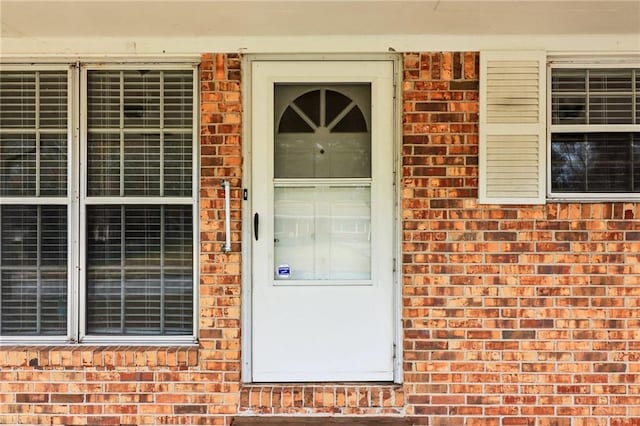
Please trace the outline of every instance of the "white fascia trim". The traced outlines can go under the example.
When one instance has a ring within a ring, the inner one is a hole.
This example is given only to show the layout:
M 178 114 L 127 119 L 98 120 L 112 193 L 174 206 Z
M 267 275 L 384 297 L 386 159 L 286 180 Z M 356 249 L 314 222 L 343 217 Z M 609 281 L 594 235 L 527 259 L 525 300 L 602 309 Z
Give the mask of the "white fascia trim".
M 134 57 L 138 60 L 151 57 L 168 61 L 175 59 L 183 61 L 187 58 L 198 61 L 202 52 L 273 53 L 293 53 L 308 52 L 312 53 L 333 52 L 363 53 L 367 52 L 452 51 L 507 50 L 541 50 L 559 52 L 590 52 L 598 54 L 602 52 L 637 53 L 640 48 L 637 33 L 615 34 L 513 34 L 492 35 L 471 34 L 424 34 L 347 35 L 285 36 L 204 36 L 178 37 L 96 37 L 2 38 L 3 57 L 32 57 L 59 55 L 75 59 L 124 58 Z
M 60 54 L 52 53 L 43 53 L 7 54 L 5 49 L 5 54 L 0 54 L 0 65 L 5 64 L 9 65 L 14 64 L 18 65 L 35 64 L 42 66 L 42 64 L 49 64 L 52 66 L 74 64 L 78 62 L 89 64 L 101 64 L 105 65 L 116 64 L 136 64 L 134 65 L 147 64 L 155 65 L 162 64 L 172 64 L 197 65 L 201 62 L 201 58 L 200 54 L 193 54 L 173 55 L 165 56 L 161 54 L 154 53 L 133 55 L 113 54 L 108 53 L 91 55 L 92 54 L 72 55 L 66 54 L 62 52 Z

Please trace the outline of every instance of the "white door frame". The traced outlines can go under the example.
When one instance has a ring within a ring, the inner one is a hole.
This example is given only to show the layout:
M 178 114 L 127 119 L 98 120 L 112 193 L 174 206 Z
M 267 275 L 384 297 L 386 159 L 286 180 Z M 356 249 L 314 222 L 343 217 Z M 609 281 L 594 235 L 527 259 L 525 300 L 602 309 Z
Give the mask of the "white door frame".
M 394 370 L 394 383 L 402 383 L 403 377 L 402 362 L 403 358 L 402 343 L 402 323 L 401 319 L 402 305 L 401 255 L 400 188 L 401 165 L 400 146 L 402 127 L 401 116 L 402 106 L 401 85 L 402 57 L 398 54 L 290 54 L 274 55 L 257 54 L 243 56 L 242 71 L 243 135 L 243 187 L 247 196 L 243 201 L 242 262 L 241 334 L 241 348 L 242 354 L 241 379 L 243 383 L 252 383 L 252 221 L 252 190 L 251 186 L 252 172 L 251 168 L 252 160 L 252 125 L 251 108 L 252 96 L 251 77 L 252 62 L 257 61 L 335 61 L 392 61 L 394 71 L 394 97 L 393 101 L 394 119 L 393 163 L 394 179 L 394 233 L 393 238 L 394 272 L 393 283 L 394 339 L 395 355 L 393 368 Z

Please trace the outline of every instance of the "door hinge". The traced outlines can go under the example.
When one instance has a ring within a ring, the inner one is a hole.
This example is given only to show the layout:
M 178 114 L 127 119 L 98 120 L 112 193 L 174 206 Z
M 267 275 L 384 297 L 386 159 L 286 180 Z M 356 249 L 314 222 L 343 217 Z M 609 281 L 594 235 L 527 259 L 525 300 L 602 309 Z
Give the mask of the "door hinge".
M 244 188 L 243 191 L 243 200 L 246 201 L 248 200 L 248 189 Z
M 393 359 L 395 360 L 397 356 L 397 345 L 394 343 L 392 347 L 392 349 Z

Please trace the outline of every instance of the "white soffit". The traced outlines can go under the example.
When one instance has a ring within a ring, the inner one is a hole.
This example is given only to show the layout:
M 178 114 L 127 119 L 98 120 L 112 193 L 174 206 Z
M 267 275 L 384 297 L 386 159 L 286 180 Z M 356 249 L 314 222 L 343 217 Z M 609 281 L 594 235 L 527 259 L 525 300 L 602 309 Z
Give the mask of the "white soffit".
M 514 47 L 554 49 L 554 44 L 560 48 L 640 51 L 640 0 L 541 0 L 537 1 L 519 0 L 486 1 L 482 0 L 403 0 L 283 1 L 161 0 L 63 1 L 0 0 L 0 54 L 57 53 L 193 53 L 205 51 L 340 51 L 379 50 L 391 47 L 397 50 L 432 49 L 481 49 Z

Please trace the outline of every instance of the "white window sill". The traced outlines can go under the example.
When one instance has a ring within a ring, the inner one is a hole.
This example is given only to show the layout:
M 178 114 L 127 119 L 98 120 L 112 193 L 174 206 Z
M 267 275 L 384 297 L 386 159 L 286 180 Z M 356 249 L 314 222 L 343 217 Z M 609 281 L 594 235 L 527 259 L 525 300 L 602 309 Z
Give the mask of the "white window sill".
M 70 340 L 65 337 L 50 337 L 32 336 L 14 337 L 0 336 L 0 349 L 4 346 L 65 346 L 69 347 L 96 346 L 103 347 L 124 346 L 177 347 L 175 346 L 198 347 L 198 340 L 192 336 L 158 336 L 154 337 L 132 336 L 87 336 L 79 342 Z
M 593 203 L 616 202 L 628 202 L 635 203 L 640 202 L 640 194 L 616 194 L 612 193 L 610 194 L 579 194 L 581 195 L 573 194 L 570 195 L 566 194 L 551 194 L 547 196 L 547 202 L 585 203 Z

